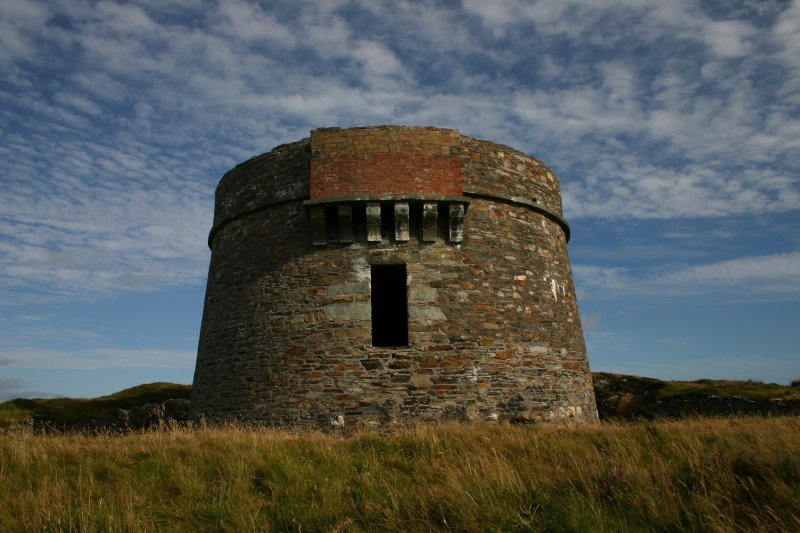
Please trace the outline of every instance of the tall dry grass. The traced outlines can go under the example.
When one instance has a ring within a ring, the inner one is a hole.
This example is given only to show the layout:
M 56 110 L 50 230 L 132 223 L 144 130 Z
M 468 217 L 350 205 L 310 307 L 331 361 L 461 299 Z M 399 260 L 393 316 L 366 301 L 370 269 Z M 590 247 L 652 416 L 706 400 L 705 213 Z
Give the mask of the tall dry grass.
M 268 531 L 490 530 L 559 531 L 800 531 L 800 418 L 709 419 L 572 428 L 564 427 L 484 425 L 474 426 L 425 426 L 388 436 L 362 434 L 349 437 L 250 429 L 242 427 L 138 433 L 127 436 L 52 435 L 7 435 L 0 437 L 0 528 L 4 531 Z

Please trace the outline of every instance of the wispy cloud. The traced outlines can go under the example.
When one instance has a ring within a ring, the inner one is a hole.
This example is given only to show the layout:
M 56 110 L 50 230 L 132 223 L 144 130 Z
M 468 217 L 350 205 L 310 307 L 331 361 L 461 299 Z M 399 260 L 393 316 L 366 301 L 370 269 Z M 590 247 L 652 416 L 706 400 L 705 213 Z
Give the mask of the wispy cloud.
M 69 297 L 89 293 L 201 283 L 207 267 L 206 233 L 210 227 L 214 187 L 221 174 L 237 162 L 280 143 L 304 137 L 312 127 L 380 123 L 432 124 L 460 128 L 464 133 L 511 144 L 552 163 L 562 179 L 568 218 L 671 219 L 788 212 L 800 209 L 800 31 L 800 3 L 738 3 L 735 8 L 709 8 L 687 0 L 664 3 L 624 0 L 601 2 L 465 1 L 459 6 L 435 2 L 321 1 L 263 4 L 242 1 L 165 3 L 149 1 L 126 3 L 75 1 L 40 2 L 7 0 L 0 23 L 0 123 L 4 137 L 0 147 L 0 288 L 0 301 Z
M 9 367 L 31 369 L 75 369 L 80 370 L 120 368 L 184 369 L 194 367 L 196 352 L 190 351 L 147 349 L 93 348 L 77 350 L 61 350 L 18 347 L 0 347 L 0 359 L 3 365 Z
M 42 391 L 33 391 L 28 388 L 23 380 L 16 378 L 8 378 L 0 377 L 0 402 L 16 398 L 41 397 L 47 397 L 51 395 Z M 3 365 L 2 361 L 0 361 L 0 365 Z
M 575 265 L 573 269 L 577 285 L 587 294 L 601 297 L 619 293 L 660 295 L 665 296 L 707 294 L 713 293 L 726 298 L 760 300 L 796 300 L 800 298 L 800 252 L 738 258 L 703 264 L 673 266 L 643 271 L 635 271 L 627 267 L 606 267 L 587 265 Z
M 4 64 L 12 64 L 16 61 L 23 60 L 28 60 L 35 57 L 37 31 L 42 27 L 49 17 L 48 11 L 44 5 L 20 0 L 11 0 L 4 3 L 3 16 L 0 20 L 0 48 L 4 53 L 0 55 L 0 67 Z

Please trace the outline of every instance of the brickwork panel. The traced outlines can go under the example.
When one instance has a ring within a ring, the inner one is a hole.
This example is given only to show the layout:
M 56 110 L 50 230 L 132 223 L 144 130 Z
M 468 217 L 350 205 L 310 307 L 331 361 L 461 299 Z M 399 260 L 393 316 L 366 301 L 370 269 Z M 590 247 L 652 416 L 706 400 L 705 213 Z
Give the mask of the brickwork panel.
M 311 136 L 310 192 L 312 200 L 345 196 L 379 195 L 383 194 L 400 195 L 460 196 L 462 192 L 462 165 L 460 156 L 459 135 L 455 131 L 430 128 L 376 127 L 375 128 L 329 129 L 313 130 Z

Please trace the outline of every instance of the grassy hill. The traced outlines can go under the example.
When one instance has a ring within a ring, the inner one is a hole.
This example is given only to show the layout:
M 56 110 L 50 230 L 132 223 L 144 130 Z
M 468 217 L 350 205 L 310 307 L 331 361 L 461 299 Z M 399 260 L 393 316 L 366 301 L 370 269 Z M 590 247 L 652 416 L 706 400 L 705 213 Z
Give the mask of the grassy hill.
M 56 398 L 52 399 L 16 399 L 0 403 L 0 428 L 23 423 L 31 419 L 49 421 L 57 425 L 65 424 L 69 425 L 85 423 L 92 420 L 101 420 L 117 417 L 119 409 L 130 410 L 147 403 L 161 403 L 169 399 L 188 399 L 191 391 L 191 385 L 158 382 L 132 387 L 107 396 L 90 399 Z
M 656 400 L 662 400 L 680 398 L 688 399 L 693 398 L 706 398 L 711 396 L 730 397 L 738 397 L 754 401 L 777 399 L 782 400 L 795 400 L 800 399 L 800 387 L 783 385 L 750 380 L 744 381 L 703 379 L 691 381 L 668 381 L 629 375 L 598 372 L 592 374 L 596 392 L 602 397 L 608 397 L 617 394 L 626 394 L 647 395 Z
M 773 407 L 776 400 L 800 413 L 800 387 L 765 383 L 758 381 L 713 380 L 705 379 L 693 381 L 665 381 L 652 378 L 599 372 L 593 374 L 596 398 L 602 418 L 628 418 L 632 417 L 653 418 L 665 416 L 674 418 L 698 413 L 692 409 L 701 405 L 710 398 L 741 399 L 747 402 L 762 402 L 768 407 Z M 133 387 L 110 395 L 92 399 L 57 398 L 53 399 L 17 399 L 0 403 L 0 428 L 23 423 L 29 420 L 49 421 L 54 425 L 79 425 L 92 421 L 113 419 L 118 416 L 120 410 L 132 410 L 145 404 L 159 404 L 168 399 L 188 399 L 191 391 L 191 385 L 158 382 Z M 760 408 L 746 402 L 745 407 Z
M 668 381 L 636 376 L 607 373 L 593 373 L 593 379 L 598 409 L 602 419 L 619 418 L 625 419 L 638 418 L 679 418 L 692 415 L 764 414 L 800 414 L 800 386 L 788 386 L 758 381 L 715 380 L 705 379 L 690 381 Z

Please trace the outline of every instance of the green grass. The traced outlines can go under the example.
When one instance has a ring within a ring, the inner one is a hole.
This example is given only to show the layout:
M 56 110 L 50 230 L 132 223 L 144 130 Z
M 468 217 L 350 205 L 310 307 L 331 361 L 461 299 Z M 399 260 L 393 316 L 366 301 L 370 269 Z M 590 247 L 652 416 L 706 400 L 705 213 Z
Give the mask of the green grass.
M 692 381 L 663 381 L 657 379 L 635 376 L 597 372 L 592 375 L 599 398 L 620 394 L 648 395 L 653 400 L 677 399 L 681 398 L 686 400 L 705 398 L 710 396 L 739 397 L 750 400 L 768 400 L 772 399 L 789 400 L 800 400 L 800 387 L 795 387 L 757 381 L 719 380 L 703 379 Z
M 136 433 L 126 436 L 6 434 L 0 437 L 0 523 L 5 531 L 418 531 L 800 531 L 800 417 L 756 418 L 697 419 L 581 427 L 561 426 L 457 425 L 425 426 L 384 436 L 366 433 L 348 437 L 232 427 Z
M 109 395 L 93 399 L 56 398 L 52 399 L 17 399 L 0 403 L 0 428 L 23 423 L 32 418 L 45 419 L 55 424 L 70 424 L 84 422 L 89 420 L 113 417 L 117 409 L 130 409 L 146 403 L 159 403 L 172 398 L 189 398 L 192 386 L 158 382 L 134 387 Z
M 772 383 L 764 383 L 760 381 L 743 381 L 702 379 L 694 381 L 668 381 L 665 386 L 659 393 L 658 397 L 661 399 L 681 397 L 688 398 L 698 398 L 712 396 L 736 396 L 751 400 L 768 400 L 772 399 L 791 400 L 800 399 L 800 389 Z

